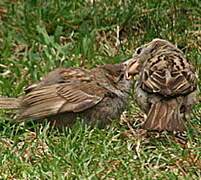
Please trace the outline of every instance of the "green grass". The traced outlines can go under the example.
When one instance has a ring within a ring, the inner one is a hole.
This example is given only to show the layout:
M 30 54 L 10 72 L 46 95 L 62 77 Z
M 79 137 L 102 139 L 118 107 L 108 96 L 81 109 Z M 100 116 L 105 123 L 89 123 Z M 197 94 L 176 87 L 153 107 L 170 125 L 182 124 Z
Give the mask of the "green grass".
M 37 81 L 55 67 L 67 66 L 93 68 L 96 64 L 116 63 L 121 62 L 131 57 L 136 47 L 157 37 L 169 40 L 183 50 L 188 58 L 196 68 L 199 80 L 198 85 L 201 89 L 201 3 L 197 0 L 121 0 L 105 0 L 91 4 L 81 0 L 45 0 L 0 0 L 0 96 L 18 97 L 23 94 L 23 88 L 26 84 Z M 0 132 L 0 179 L 183 179 L 201 179 L 201 102 L 195 107 L 191 121 L 187 122 L 188 126 L 187 135 L 182 138 L 178 134 L 164 133 L 159 136 L 152 133 L 147 134 L 141 129 L 142 113 L 136 106 L 133 94 L 127 110 L 123 115 L 120 122 L 116 122 L 106 129 L 91 129 L 78 124 L 62 133 L 50 129 L 47 122 L 43 127 L 39 125 L 28 126 L 23 123 L 12 125 L 8 120 L 12 118 L 1 111 Z

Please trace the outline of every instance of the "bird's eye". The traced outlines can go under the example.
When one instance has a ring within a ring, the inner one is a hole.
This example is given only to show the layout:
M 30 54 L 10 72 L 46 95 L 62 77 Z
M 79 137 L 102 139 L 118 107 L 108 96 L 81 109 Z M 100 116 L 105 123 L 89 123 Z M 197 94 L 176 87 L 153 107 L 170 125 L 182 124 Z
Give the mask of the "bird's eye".
M 142 49 L 143 48 L 138 48 L 136 51 L 137 54 L 139 55 L 141 53 Z
M 122 73 L 121 75 L 120 73 L 119 80 L 119 81 L 123 79 L 124 79 L 124 73 Z

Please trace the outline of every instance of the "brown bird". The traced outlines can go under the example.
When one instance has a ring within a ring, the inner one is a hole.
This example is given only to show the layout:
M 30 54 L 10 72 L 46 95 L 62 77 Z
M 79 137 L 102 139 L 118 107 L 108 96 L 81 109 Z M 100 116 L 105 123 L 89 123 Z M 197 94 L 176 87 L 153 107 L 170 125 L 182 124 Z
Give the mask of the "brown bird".
M 188 62 L 184 56 L 183 52 L 169 42 L 165 40 L 159 39 L 155 39 L 150 42 L 136 49 L 133 57 L 133 61 L 131 61 L 130 66 L 138 70 L 139 76 L 136 86 L 136 100 L 140 107 L 146 114 L 145 122 L 143 128 L 149 130 L 156 130 L 160 131 L 164 130 L 171 131 L 185 131 L 185 125 L 183 120 L 189 120 L 191 112 L 193 107 L 197 102 L 196 79 L 195 70 L 192 65 Z
M 40 120 L 46 118 L 50 119 L 50 124 L 60 129 L 63 127 L 72 125 L 76 120 L 78 118 L 82 119 L 86 124 L 93 126 L 97 125 L 98 127 L 102 128 L 109 124 L 114 120 L 118 120 L 128 103 L 128 95 L 131 82 L 129 77 L 132 73 L 126 66 L 131 62 L 129 61 L 120 64 L 99 66 L 91 70 L 74 67 L 57 69 L 49 73 L 42 81 L 28 85 L 25 89 L 25 96 L 18 98 L 0 98 L 0 109 L 19 109 L 15 121 Z

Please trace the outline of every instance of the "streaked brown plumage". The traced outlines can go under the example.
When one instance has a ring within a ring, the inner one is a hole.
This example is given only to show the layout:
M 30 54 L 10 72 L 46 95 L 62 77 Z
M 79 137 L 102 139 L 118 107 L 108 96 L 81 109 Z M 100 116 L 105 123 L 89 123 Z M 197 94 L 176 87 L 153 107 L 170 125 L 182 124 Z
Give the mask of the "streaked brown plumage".
M 177 48 L 172 44 L 165 40 L 158 39 L 154 39 L 154 40 L 144 45 L 137 49 L 133 57 L 133 63 L 135 60 L 135 64 L 139 72 L 139 79 L 136 86 L 136 99 L 139 105 L 145 112 L 147 116 L 143 127 L 148 130 L 156 130 L 160 131 L 164 130 L 173 131 L 181 131 L 185 130 L 185 125 L 183 120 L 188 120 L 193 107 L 196 103 L 197 99 L 196 86 L 196 78 L 195 71 L 193 67 L 185 58 L 182 51 Z
M 0 108 L 4 108 L 19 109 L 15 121 L 39 120 L 47 118 L 51 121 L 51 124 L 59 128 L 71 125 L 75 122 L 76 118 L 81 118 L 85 123 L 93 126 L 104 127 L 112 121 L 118 119 L 128 103 L 128 95 L 130 84 L 130 80 L 128 80 L 128 72 L 126 68 L 129 61 L 121 64 L 100 66 L 91 70 L 89 70 L 82 68 L 59 68 L 48 74 L 46 78 L 40 82 L 34 83 L 25 88 L 25 95 L 20 98 L 0 98 Z

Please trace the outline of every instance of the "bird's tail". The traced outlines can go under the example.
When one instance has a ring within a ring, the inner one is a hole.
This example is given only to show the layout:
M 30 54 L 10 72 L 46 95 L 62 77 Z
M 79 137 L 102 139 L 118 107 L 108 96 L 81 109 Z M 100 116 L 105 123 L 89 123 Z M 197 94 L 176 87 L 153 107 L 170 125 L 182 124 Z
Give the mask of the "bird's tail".
M 0 97 L 0 109 L 19 109 L 20 107 L 20 99 L 16 98 L 8 98 Z
M 152 104 L 145 123 L 144 125 L 144 129 L 151 130 L 156 130 L 160 131 L 164 130 L 171 131 L 184 131 L 185 129 L 185 125 L 183 121 L 180 116 L 180 112 L 181 102 L 178 102 L 176 98 L 171 99 L 157 102 L 154 104 Z

